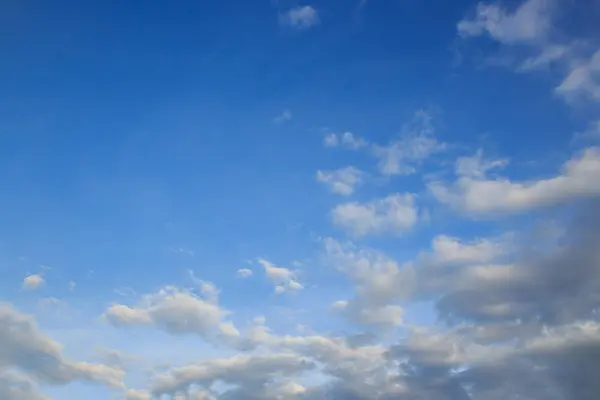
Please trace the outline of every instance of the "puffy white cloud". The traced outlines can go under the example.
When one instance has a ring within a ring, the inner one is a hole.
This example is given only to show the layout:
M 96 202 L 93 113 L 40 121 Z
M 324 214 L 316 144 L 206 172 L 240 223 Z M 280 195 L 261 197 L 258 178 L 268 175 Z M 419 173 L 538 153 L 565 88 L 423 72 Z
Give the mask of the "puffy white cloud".
M 318 13 L 316 9 L 309 5 L 299 6 L 292 8 L 281 14 L 279 18 L 281 24 L 297 29 L 302 30 L 308 29 L 315 26 L 320 22 Z
M 45 284 L 45 281 L 42 275 L 38 274 L 33 274 L 26 277 L 25 276 L 22 287 L 25 290 L 34 290 L 39 288 Z
M 472 263 L 488 263 L 506 254 L 509 246 L 508 238 L 488 239 L 478 239 L 470 242 L 466 242 L 457 238 L 446 235 L 438 235 L 432 239 L 432 256 L 434 261 L 441 264 Z
M 497 41 L 508 44 L 513 44 L 523 42 L 539 41 L 546 37 L 551 27 L 551 13 L 554 0 L 527 0 L 511 12 L 498 3 L 478 3 L 475 14 L 472 18 L 464 19 L 458 23 L 458 31 L 461 36 L 466 37 L 480 36 L 486 34 Z
M 241 269 L 239 269 L 236 274 L 238 277 L 243 278 L 247 278 L 252 276 L 253 275 L 253 271 L 249 269 L 245 268 Z
M 304 289 L 303 285 L 298 282 L 296 272 L 287 268 L 279 267 L 267 260 L 263 259 L 259 259 L 258 261 L 263 267 L 267 277 L 275 286 L 275 294 L 281 294 L 288 291 L 296 291 Z
M 463 212 L 480 215 L 517 212 L 529 210 L 544 206 L 560 204 L 573 199 L 600 195 L 600 180 L 596 179 L 600 171 L 600 148 L 591 147 L 576 155 L 563 165 L 561 174 L 551 178 L 521 182 L 514 182 L 506 178 L 500 178 L 492 179 L 485 176 L 469 174 L 465 175 L 459 175 L 457 180 L 450 184 L 442 182 L 430 182 L 428 186 L 433 195 L 441 202 Z M 465 173 L 460 169 L 456 170 L 460 173 Z
M 368 235 L 391 234 L 399 234 L 411 229 L 417 223 L 418 217 L 418 211 L 415 202 L 415 196 L 411 194 L 392 194 L 384 198 L 365 203 L 352 202 L 340 204 L 333 209 L 332 214 L 333 222 L 337 225 L 345 229 L 351 234 L 358 237 Z
M 316 178 L 318 182 L 326 184 L 333 193 L 339 194 L 345 196 L 353 194 L 356 187 L 362 183 L 365 173 L 351 166 L 349 166 L 333 171 L 317 171 Z
M 137 306 L 129 306 L 121 304 L 112 304 L 103 316 L 112 324 L 118 327 L 136 325 L 152 325 L 171 334 L 197 334 L 207 340 L 213 340 L 231 338 L 237 331 L 233 325 L 223 319 L 228 315 L 227 311 L 221 308 L 218 303 L 218 291 L 210 284 L 205 284 L 201 289 L 204 297 L 199 296 L 190 291 L 168 286 L 153 294 L 144 296 Z

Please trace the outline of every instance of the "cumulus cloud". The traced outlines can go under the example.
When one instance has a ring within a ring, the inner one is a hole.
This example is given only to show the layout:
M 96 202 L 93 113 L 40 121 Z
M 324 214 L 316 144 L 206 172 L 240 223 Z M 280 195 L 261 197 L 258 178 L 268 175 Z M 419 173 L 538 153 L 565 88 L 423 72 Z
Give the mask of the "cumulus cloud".
M 278 267 L 270 261 L 263 259 L 259 259 L 258 262 L 263 267 L 267 277 L 275 286 L 275 293 L 280 294 L 291 291 L 296 291 L 304 289 L 303 285 L 299 282 L 295 271 L 282 267 Z
M 205 284 L 201 289 L 202 296 L 196 294 L 191 291 L 169 286 L 163 288 L 156 293 L 144 296 L 138 304 L 131 306 L 120 304 L 112 304 L 104 314 L 105 319 L 115 326 L 120 327 L 140 325 L 154 326 L 171 334 L 196 334 L 209 341 L 222 340 L 234 340 L 237 335 L 235 327 L 225 318 L 229 313 L 218 305 L 218 292 L 212 284 Z
M 72 361 L 64 357 L 61 346 L 51 339 L 40 332 L 33 318 L 20 313 L 11 306 L 6 304 L 0 304 L 0 377 L 0 394 L 3 394 L 2 398 L 12 398 L 16 399 L 35 398 L 42 399 L 46 398 L 37 392 L 37 381 L 53 385 L 65 385 L 75 381 L 100 383 L 115 388 L 123 387 L 122 381 L 125 374 L 121 369 L 99 364 Z
M 33 290 L 37 289 L 41 287 L 45 284 L 45 281 L 42 275 L 38 274 L 33 274 L 24 278 L 23 284 L 22 287 L 24 290 Z
M 351 166 L 332 171 L 317 171 L 316 177 L 317 181 L 328 186 L 333 193 L 345 196 L 353 194 L 356 187 L 362 183 L 365 173 Z
M 46 396 L 40 392 L 37 382 L 26 375 L 12 370 L 8 370 L 0 372 L 0 398 L 7 400 L 50 400 L 50 397 Z
M 514 10 L 508 10 L 499 3 L 478 3 L 474 16 L 462 20 L 458 24 L 458 31 L 461 36 L 468 37 L 487 35 L 494 39 L 503 43 L 510 44 L 543 40 L 547 36 L 551 26 L 551 13 L 554 0 L 527 0 Z
M 292 8 L 285 12 L 279 15 L 279 19 L 281 24 L 300 30 L 305 30 L 318 25 L 320 21 L 318 13 L 316 9 L 309 5 L 305 5 Z
M 561 204 L 573 199 L 590 197 L 600 195 L 600 181 L 596 178 L 600 172 L 600 148 L 591 147 L 574 156 L 563 165 L 561 173 L 551 178 L 519 182 L 514 182 L 507 178 L 491 178 L 485 175 L 485 167 L 483 171 L 480 165 L 496 166 L 503 165 L 498 161 L 476 161 L 472 163 L 479 165 L 477 173 L 470 172 L 463 168 L 456 168 L 458 176 L 456 181 L 449 184 L 444 182 L 436 181 L 428 183 L 429 190 L 439 201 L 465 213 L 484 215 L 520 212 L 535 209 L 541 206 Z M 466 164 L 460 158 L 457 164 Z M 476 157 L 481 158 L 479 153 Z
M 414 227 L 418 219 L 418 211 L 415 202 L 415 196 L 411 194 L 392 194 L 384 198 L 365 203 L 354 202 L 344 203 L 337 206 L 333 209 L 332 214 L 333 222 L 340 227 L 344 228 L 351 234 L 358 237 L 367 235 L 392 234 L 400 234 Z
M 260 393 L 269 388 L 269 383 L 277 376 L 294 375 L 306 370 L 314 368 L 313 364 L 306 359 L 294 354 L 250 355 L 238 355 L 230 358 L 212 359 L 200 364 L 194 364 L 172 369 L 156 377 L 152 384 L 151 393 L 155 396 L 169 395 L 173 396 L 182 393 L 187 393 L 191 385 L 199 385 L 209 391 L 212 384 L 218 381 L 237 387 L 235 391 L 240 395 L 249 390 L 256 398 L 261 398 Z

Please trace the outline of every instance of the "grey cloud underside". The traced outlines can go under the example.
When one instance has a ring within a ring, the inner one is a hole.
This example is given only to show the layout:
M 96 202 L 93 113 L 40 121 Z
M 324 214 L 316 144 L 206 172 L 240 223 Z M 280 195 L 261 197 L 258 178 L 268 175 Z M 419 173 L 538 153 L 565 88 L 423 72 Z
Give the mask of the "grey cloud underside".
M 65 385 L 76 381 L 101 384 L 116 388 L 122 388 L 125 372 L 119 368 L 99 364 L 83 362 L 77 362 L 67 359 L 62 353 L 61 346 L 39 331 L 32 317 L 20 313 L 9 305 L 0 304 L 0 398 L 10 400 L 28 400 L 49 399 L 38 390 L 38 383 L 50 385 Z
M 488 400 L 513 399 L 550 400 L 597 399 L 600 392 L 597 373 L 600 368 L 600 325 L 597 314 L 600 301 L 600 206 L 596 200 L 582 208 L 566 227 L 558 240 L 535 236 L 525 241 L 524 234 L 462 243 L 447 237 L 435 238 L 431 253 L 424 253 L 413 263 L 394 267 L 393 261 L 373 252 L 329 244 L 337 262 L 346 266 L 345 272 L 355 281 L 359 292 L 353 306 L 383 307 L 417 298 L 435 300 L 441 324 L 434 327 L 407 326 L 406 338 L 389 347 L 370 344 L 378 336 L 375 330 L 361 338 L 337 338 L 326 336 L 280 336 L 259 324 L 247 338 L 252 338 L 251 352 L 230 358 L 209 360 L 204 363 L 173 368 L 153 377 L 147 394 L 177 396 L 183 399 L 225 399 L 438 400 Z M 311 383 L 302 378 L 317 371 L 328 378 L 325 383 Z M 374 290 L 383 282 L 368 273 L 381 273 L 391 286 L 387 292 Z M 232 385 L 227 391 L 214 391 L 214 383 L 219 381 Z M 453 272 L 442 277 L 459 277 L 455 279 L 433 279 L 446 268 Z M 413 289 L 408 290 L 401 278 L 408 276 Z M 268 354 L 259 355 L 254 351 L 268 348 Z

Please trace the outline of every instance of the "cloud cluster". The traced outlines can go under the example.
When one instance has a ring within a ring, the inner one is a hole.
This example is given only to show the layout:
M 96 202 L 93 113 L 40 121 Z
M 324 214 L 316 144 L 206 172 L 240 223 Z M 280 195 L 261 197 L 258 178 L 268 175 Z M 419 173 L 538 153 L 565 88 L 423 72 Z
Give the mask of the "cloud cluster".
M 348 196 L 354 193 L 356 187 L 362 183 L 365 173 L 354 167 L 350 166 L 332 171 L 324 171 L 318 170 L 316 176 L 317 181 L 328 186 L 333 193 L 345 196 Z
M 398 234 L 410 229 L 417 223 L 418 217 L 418 211 L 415 201 L 415 196 L 411 194 L 391 194 L 384 198 L 365 203 L 353 202 L 339 204 L 333 209 L 332 214 L 333 222 L 337 225 L 345 229 L 353 235 L 358 237 L 375 234 L 374 235 L 387 233 Z
M 61 346 L 38 330 L 36 323 L 31 316 L 21 314 L 11 306 L 6 304 L 0 304 L 0 397 L 13 400 L 36 399 L 48 399 L 38 391 L 38 382 L 53 385 L 65 385 L 76 381 L 97 383 L 116 388 L 122 388 L 125 372 L 121 369 L 101 364 L 71 361 L 63 356 Z
M 296 272 L 283 267 L 279 267 L 267 260 L 259 258 L 258 263 L 264 268 L 265 274 L 270 281 L 275 285 L 275 294 L 281 294 L 285 292 L 296 291 L 304 289 L 303 285 L 298 280 Z
M 429 189 L 439 201 L 465 213 L 483 215 L 490 214 L 520 212 L 535 209 L 540 207 L 565 203 L 571 200 L 600 195 L 600 181 L 596 178 L 600 172 L 600 149 L 596 147 L 591 147 L 574 156 L 564 164 L 561 173 L 550 178 L 520 182 L 515 182 L 503 177 L 489 177 L 486 172 L 491 169 L 506 165 L 504 160 L 484 160 L 480 151 L 473 157 L 459 159 L 456 164 L 457 180 L 449 184 L 444 182 L 436 181 L 428 183 Z
M 228 312 L 220 307 L 218 303 L 218 293 L 212 284 L 205 284 L 201 289 L 202 295 L 195 294 L 192 290 L 186 290 L 171 286 L 164 287 L 156 293 L 143 296 L 139 303 L 131 306 L 117 303 L 110 306 L 104 315 L 105 319 L 113 325 L 118 327 L 137 326 L 152 326 L 172 334 L 196 334 L 209 341 L 228 340 L 233 340 L 240 334 L 233 324 L 226 320 Z
M 589 99 L 593 101 L 600 101 L 600 49 L 597 42 L 587 40 L 584 38 L 570 37 L 557 29 L 557 20 L 565 17 L 570 3 L 558 0 L 526 0 L 513 10 L 509 9 L 500 2 L 488 3 L 484 2 L 478 3 L 475 13 L 459 22 L 457 26 L 458 33 L 466 39 L 485 35 L 510 49 L 519 50 L 514 54 L 527 54 L 514 57 L 518 60 L 515 68 L 520 71 L 531 71 L 550 66 L 558 66 L 562 74 L 561 81 L 556 87 L 556 92 L 570 101 L 577 99 Z M 515 65 L 512 61 L 508 65 Z

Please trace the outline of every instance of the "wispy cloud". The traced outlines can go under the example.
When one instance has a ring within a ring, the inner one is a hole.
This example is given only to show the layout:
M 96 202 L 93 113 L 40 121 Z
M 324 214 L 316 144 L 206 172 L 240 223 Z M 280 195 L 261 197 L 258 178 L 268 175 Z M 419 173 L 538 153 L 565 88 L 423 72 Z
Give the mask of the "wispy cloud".
M 365 176 L 365 173 L 351 166 L 332 171 L 317 171 L 316 177 L 317 181 L 328 186 L 333 193 L 345 196 L 348 196 L 354 193 L 356 187 L 362 183 Z
M 301 30 L 305 30 L 318 25 L 320 21 L 318 13 L 316 9 L 309 5 L 292 8 L 280 14 L 279 19 L 280 23 L 295 29 Z
M 286 109 L 279 115 L 274 118 L 273 121 L 276 124 L 282 124 L 291 120 L 292 118 L 292 113 L 291 111 Z

